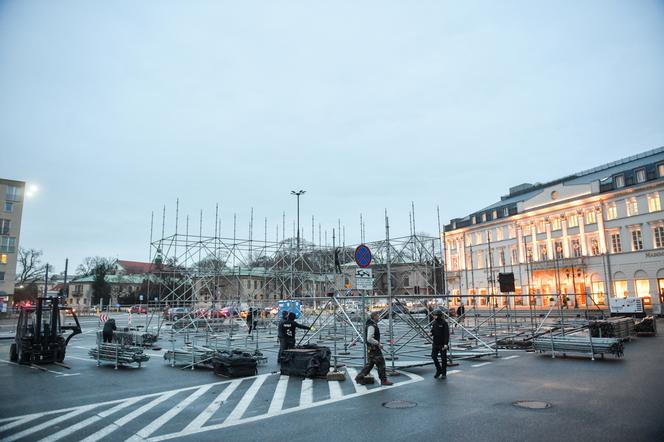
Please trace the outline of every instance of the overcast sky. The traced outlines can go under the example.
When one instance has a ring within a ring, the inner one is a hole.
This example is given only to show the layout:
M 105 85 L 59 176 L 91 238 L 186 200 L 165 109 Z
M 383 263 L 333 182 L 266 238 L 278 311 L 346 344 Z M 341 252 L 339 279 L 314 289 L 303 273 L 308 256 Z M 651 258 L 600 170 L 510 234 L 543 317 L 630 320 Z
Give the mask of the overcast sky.
M 238 236 L 247 237 L 250 208 L 255 208 L 254 238 L 263 238 L 264 217 L 268 218 L 270 241 L 285 210 L 290 237 L 296 206 L 290 190 L 306 189 L 301 201 L 301 220 L 307 240 L 311 235 L 311 215 L 328 235 L 339 217 L 346 228 L 346 243 L 360 241 L 360 213 L 365 219 L 367 241 L 385 238 L 383 211 L 389 211 L 392 237 L 408 235 L 410 202 L 415 202 L 417 230 L 436 234 L 438 205 L 443 223 L 497 201 L 510 187 L 523 182 L 542 182 L 664 145 L 664 1 L 327 1 L 16 1 L 0 1 L 0 177 L 36 183 L 40 192 L 25 202 L 20 246 L 41 249 L 60 272 L 67 256 L 75 267 L 85 256 L 99 255 L 147 261 L 151 211 L 160 219 L 163 204 L 167 206 L 167 231 L 173 231 L 176 198 L 180 198 L 181 227 L 187 213 L 196 225 L 202 208 L 205 230 L 213 232 L 215 203 L 220 203 L 224 236 L 232 235 L 232 214 L 238 213 Z

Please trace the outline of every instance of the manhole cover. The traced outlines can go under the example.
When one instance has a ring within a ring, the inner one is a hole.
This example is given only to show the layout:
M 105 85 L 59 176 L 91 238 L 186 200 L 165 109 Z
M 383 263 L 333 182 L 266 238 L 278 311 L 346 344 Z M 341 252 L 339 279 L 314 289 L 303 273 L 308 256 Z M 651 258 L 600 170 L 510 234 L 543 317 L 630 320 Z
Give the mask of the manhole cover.
M 515 406 L 528 409 L 546 409 L 551 407 L 551 404 L 547 402 L 539 401 L 517 401 L 512 404 Z
M 393 400 L 395 401 L 391 401 L 383 403 L 382 405 L 387 408 L 394 409 L 412 408 L 417 406 L 417 403 L 409 401 L 401 400 Z

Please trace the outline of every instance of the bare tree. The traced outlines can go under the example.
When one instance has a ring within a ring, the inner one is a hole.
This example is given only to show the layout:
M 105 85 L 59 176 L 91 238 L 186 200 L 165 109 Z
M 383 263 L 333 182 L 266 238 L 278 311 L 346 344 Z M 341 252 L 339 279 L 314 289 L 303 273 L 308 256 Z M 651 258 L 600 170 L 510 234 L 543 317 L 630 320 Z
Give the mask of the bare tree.
M 48 265 L 41 262 L 41 258 L 43 254 L 42 250 L 19 248 L 18 255 L 18 274 L 16 280 L 17 285 L 25 285 L 44 278 L 46 270 Z
M 84 258 L 83 262 L 77 268 L 77 272 L 79 275 L 86 276 L 94 275 L 99 267 L 103 268 L 105 274 L 114 274 L 114 266 L 115 260 L 114 258 L 106 257 L 95 256 L 93 257 L 88 257 Z

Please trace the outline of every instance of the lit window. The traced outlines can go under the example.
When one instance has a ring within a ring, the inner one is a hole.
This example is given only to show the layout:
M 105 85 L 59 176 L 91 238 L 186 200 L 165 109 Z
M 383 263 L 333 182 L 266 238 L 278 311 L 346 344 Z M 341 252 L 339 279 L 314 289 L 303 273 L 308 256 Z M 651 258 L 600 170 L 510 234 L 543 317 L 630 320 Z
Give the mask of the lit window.
M 552 230 L 556 231 L 561 229 L 561 222 L 560 218 L 556 217 L 557 218 L 553 218 L 551 222 Z
M 610 235 L 611 243 L 611 249 L 612 253 L 621 253 L 622 249 L 620 233 L 614 233 Z
M 638 183 L 642 183 L 646 181 L 646 173 L 645 169 L 640 169 L 636 171 L 636 182 Z
M 638 208 L 637 201 L 635 198 L 631 198 L 626 201 L 626 206 L 627 216 L 633 216 L 638 215 Z
M 487 214 L 486 213 L 482 213 L 481 216 L 481 218 L 482 222 L 486 222 L 487 218 Z
M 586 222 L 586 224 L 594 224 L 596 221 L 595 211 L 593 210 L 589 210 L 591 211 L 586 212 L 586 218 L 585 216 Z
M 661 205 L 660 200 L 659 193 L 653 193 L 655 194 L 648 195 L 648 204 L 649 212 L 655 212 L 661 210 Z
M 575 213 L 570 215 L 567 218 L 568 223 L 568 227 L 574 227 L 578 226 L 578 219 L 576 214 Z
M 664 163 L 662 163 L 658 165 L 658 174 L 660 177 L 664 177 Z
M 614 177 L 614 183 L 616 188 L 620 188 L 624 187 L 625 184 L 623 175 L 618 175 Z
M 498 214 L 497 210 L 493 210 L 492 215 L 492 219 L 494 219 L 494 220 L 498 218 Z
M 650 295 L 650 287 L 649 280 L 647 279 L 637 279 L 634 281 L 636 296 L 642 298 L 651 296 Z
M 664 246 L 664 227 L 662 226 L 659 226 L 655 227 L 653 232 L 655 249 L 656 248 L 663 248 Z
M 618 297 L 622 297 L 627 298 L 629 294 L 628 292 L 628 288 L 627 281 L 625 280 L 615 280 L 614 283 L 615 295 Z
M 642 234 L 640 229 L 636 229 L 631 231 L 632 241 L 632 251 L 638 251 L 643 249 L 643 245 Z
M 0 264 L 7 264 L 8 259 L 8 255 L 4 254 L 1 254 L 0 257 Z
M 607 220 L 612 220 L 617 218 L 617 208 L 615 204 L 607 207 Z

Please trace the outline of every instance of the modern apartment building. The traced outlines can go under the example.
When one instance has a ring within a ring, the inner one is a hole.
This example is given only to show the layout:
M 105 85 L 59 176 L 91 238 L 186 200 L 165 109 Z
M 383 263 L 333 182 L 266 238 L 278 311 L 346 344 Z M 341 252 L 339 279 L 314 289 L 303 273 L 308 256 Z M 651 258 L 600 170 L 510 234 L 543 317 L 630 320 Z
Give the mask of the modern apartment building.
M 622 298 L 639 297 L 646 308 L 658 313 L 664 301 L 664 213 L 661 208 L 664 195 L 664 147 L 662 147 L 546 183 L 524 184 L 514 187 L 496 203 L 461 218 L 452 219 L 444 231 L 448 291 L 456 296 L 452 304 L 463 303 L 480 307 L 510 303 L 511 307 L 534 305 L 545 308 L 554 303 L 565 303 L 567 307 L 606 306 L 610 297 Z M 499 292 L 497 277 L 498 272 L 512 272 L 515 276 L 515 298 L 491 297 Z
M 0 178 L 0 204 L 2 204 L 0 212 L 0 312 L 5 311 L 7 305 L 11 305 L 15 282 L 17 262 L 17 254 L 19 241 L 25 184 L 24 182 L 5 179 Z

